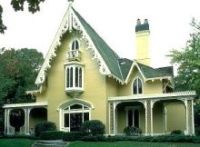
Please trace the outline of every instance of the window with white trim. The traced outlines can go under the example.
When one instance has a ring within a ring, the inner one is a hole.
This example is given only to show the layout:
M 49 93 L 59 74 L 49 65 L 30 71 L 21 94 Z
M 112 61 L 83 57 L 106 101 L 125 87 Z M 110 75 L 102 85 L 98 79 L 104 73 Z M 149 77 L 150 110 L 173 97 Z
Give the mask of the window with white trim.
M 73 65 L 68 65 L 64 68 L 67 68 L 65 69 L 66 73 L 65 74 L 66 77 L 65 84 L 66 82 L 65 86 L 66 84 L 65 89 L 67 90 L 71 90 L 76 89 L 83 90 L 83 66 L 79 64 L 71 64 Z
M 68 59 L 71 60 L 76 60 L 77 61 L 78 60 L 79 62 L 80 58 L 80 52 L 79 47 L 80 49 L 79 41 L 77 40 L 73 40 L 70 45 L 70 50 L 68 52 Z
M 62 126 L 63 130 L 65 130 L 69 132 L 76 131 L 80 131 L 81 124 L 86 121 L 90 120 L 90 108 L 87 106 L 83 104 L 73 104 L 69 106 L 64 109 L 63 110 L 62 116 L 61 116 L 63 121 Z
M 135 107 L 128 107 L 130 108 L 126 108 L 126 125 L 130 127 L 135 127 L 139 128 L 140 120 L 139 116 L 140 118 L 139 108 Z
M 142 94 L 143 92 L 142 81 L 138 78 L 136 78 L 133 83 L 133 94 Z
M 74 40 L 71 45 L 71 49 L 72 51 L 77 50 L 79 50 L 79 44 L 78 40 Z

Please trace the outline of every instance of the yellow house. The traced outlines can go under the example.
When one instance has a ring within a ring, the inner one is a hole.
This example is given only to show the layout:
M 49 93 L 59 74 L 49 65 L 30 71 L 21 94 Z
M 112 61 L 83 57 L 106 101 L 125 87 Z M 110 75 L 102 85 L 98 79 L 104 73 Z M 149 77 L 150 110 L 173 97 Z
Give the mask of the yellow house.
M 185 134 L 194 135 L 194 115 L 193 104 L 195 93 L 194 91 L 189 91 L 173 92 L 173 67 L 168 67 L 154 68 L 150 66 L 150 51 L 148 47 L 150 33 L 148 19 L 142 22 L 138 19 L 135 27 L 137 51 L 135 60 L 131 60 L 119 57 L 86 21 L 72 6 L 73 1 L 69 0 L 69 6 L 65 14 L 47 54 L 44 62 L 39 72 L 35 82 L 39 90 L 26 92 L 36 96 L 36 102 L 32 103 L 11 104 L 7 104 L 2 107 L 5 109 L 5 134 L 13 134 L 17 131 L 24 134 L 30 134 L 35 125 L 39 122 L 46 120 L 54 122 L 59 130 L 69 132 L 79 130 L 82 123 L 88 120 L 100 120 L 106 125 L 106 133 L 111 135 L 122 134 L 125 127 L 130 126 L 141 128 L 143 135 L 154 135 L 167 134 L 174 130 L 182 130 Z M 10 114 L 17 109 L 23 110 L 24 124 L 17 130 L 10 124 Z

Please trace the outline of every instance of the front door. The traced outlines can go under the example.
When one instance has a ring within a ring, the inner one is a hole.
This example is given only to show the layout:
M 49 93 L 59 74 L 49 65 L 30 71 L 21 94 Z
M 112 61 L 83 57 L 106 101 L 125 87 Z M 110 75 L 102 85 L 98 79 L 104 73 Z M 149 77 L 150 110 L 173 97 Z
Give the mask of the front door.
M 80 131 L 81 126 L 82 122 L 82 113 L 74 113 L 70 115 L 70 131 Z

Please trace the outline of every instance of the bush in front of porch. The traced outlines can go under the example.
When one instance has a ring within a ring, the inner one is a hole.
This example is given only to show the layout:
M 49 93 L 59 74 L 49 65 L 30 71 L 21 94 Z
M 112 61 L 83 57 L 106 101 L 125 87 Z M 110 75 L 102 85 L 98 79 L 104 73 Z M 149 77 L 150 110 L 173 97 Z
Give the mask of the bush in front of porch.
M 136 127 L 131 127 L 129 126 L 124 128 L 124 133 L 128 136 L 138 136 L 139 134 L 139 137 L 142 133 L 142 130 L 141 129 Z
M 41 122 L 36 125 L 35 128 L 35 136 L 38 137 L 39 137 L 42 132 L 49 131 L 56 131 L 56 127 L 55 123 L 47 121 L 43 122 Z

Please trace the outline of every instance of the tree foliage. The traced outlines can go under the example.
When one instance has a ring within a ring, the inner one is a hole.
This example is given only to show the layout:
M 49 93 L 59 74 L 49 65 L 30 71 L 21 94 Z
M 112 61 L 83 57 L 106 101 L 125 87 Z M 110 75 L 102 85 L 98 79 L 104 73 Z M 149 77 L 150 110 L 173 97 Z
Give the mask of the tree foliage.
M 190 34 L 190 38 L 187 42 L 186 47 L 180 50 L 177 50 L 175 49 L 170 52 L 170 55 L 172 63 L 174 63 L 178 65 L 177 74 L 178 74 L 175 78 L 175 89 L 178 90 L 195 90 L 199 96 L 200 94 L 200 23 L 193 19 L 191 23 L 192 28 L 193 26 L 194 32 Z
M 44 0 L 11 0 L 11 5 L 15 11 L 23 11 L 24 9 L 25 3 L 29 4 L 28 5 L 28 8 L 29 12 L 34 13 L 40 10 L 40 3 L 46 1 Z M 3 9 L 0 3 L 0 33 L 4 33 L 7 28 L 4 24 L 3 21 L 2 17 L 3 11 Z
M 22 102 L 26 101 L 31 100 L 31 97 L 26 95 L 25 92 L 27 90 L 33 90 L 34 88 L 34 81 L 37 75 L 39 69 L 43 61 L 43 57 L 42 53 L 37 52 L 37 50 L 33 49 L 24 49 L 16 50 L 13 49 L 9 50 L 5 50 L 1 52 L 0 57 L 0 86 L 0 99 L 1 103 L 10 102 L 10 103 L 15 102 Z

